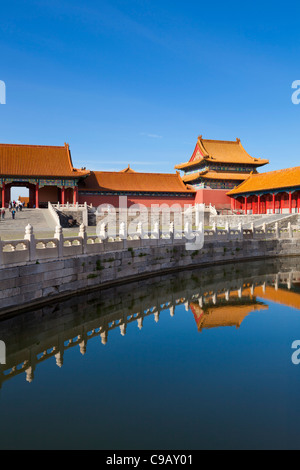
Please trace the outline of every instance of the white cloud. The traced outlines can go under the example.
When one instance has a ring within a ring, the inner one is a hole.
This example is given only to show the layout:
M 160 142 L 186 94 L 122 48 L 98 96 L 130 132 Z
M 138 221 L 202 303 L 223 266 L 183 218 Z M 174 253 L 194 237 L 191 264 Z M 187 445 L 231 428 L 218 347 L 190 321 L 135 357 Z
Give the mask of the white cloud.
M 162 137 L 162 136 L 155 134 L 144 133 L 140 133 L 141 136 L 145 136 L 151 138 L 157 138 L 161 139 Z

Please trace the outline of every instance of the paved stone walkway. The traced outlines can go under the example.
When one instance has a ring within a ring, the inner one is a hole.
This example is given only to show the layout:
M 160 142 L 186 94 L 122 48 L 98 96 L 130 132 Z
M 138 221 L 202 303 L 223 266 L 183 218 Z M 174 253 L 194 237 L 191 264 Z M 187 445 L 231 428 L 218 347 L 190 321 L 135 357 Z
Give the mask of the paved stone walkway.
M 12 216 L 8 209 L 6 209 L 5 219 L 0 218 L 0 236 L 2 240 L 24 239 L 25 227 L 30 223 L 33 227 L 36 238 L 52 238 L 55 230 L 55 223 L 52 218 L 47 209 L 24 209 L 21 211 L 16 212 L 15 220 L 12 219 Z M 64 229 L 63 231 L 66 236 L 77 236 L 79 231 L 78 227 L 68 229 Z M 89 235 L 95 235 L 96 231 L 96 227 L 90 227 L 87 231 Z

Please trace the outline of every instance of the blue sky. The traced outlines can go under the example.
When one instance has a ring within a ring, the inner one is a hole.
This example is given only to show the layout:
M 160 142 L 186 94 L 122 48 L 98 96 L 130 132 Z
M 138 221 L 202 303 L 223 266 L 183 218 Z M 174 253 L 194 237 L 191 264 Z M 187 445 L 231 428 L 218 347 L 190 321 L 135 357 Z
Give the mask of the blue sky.
M 299 165 L 300 137 L 300 106 L 291 104 L 292 82 L 300 78 L 299 62 L 300 48 L 299 7 L 296 2 L 276 4 L 269 2 L 218 2 L 154 0 L 66 1 L 16 1 L 1 4 L 0 33 L 1 56 L 0 79 L 5 81 L 7 89 L 7 105 L 0 105 L 0 142 L 11 143 L 61 145 L 69 141 L 75 166 L 101 170 L 119 170 L 130 164 L 136 170 L 154 172 L 172 172 L 175 164 L 186 161 L 191 157 L 199 133 L 205 138 L 234 140 L 238 136 L 251 156 L 270 159 L 270 165 L 263 170 Z

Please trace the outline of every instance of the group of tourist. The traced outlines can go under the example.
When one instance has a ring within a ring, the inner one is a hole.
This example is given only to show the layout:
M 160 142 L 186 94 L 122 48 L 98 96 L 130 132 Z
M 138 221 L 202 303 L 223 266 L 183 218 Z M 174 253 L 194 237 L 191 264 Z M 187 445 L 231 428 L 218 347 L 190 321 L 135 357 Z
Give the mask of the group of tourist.
M 16 212 L 20 211 L 21 212 L 25 206 L 25 203 L 18 200 L 18 201 L 13 200 L 15 201 L 9 201 L 8 209 L 12 217 L 12 219 L 15 219 L 16 213 Z M 5 219 L 6 211 L 4 207 L 1 210 L 0 208 L 1 219 L 3 220 Z

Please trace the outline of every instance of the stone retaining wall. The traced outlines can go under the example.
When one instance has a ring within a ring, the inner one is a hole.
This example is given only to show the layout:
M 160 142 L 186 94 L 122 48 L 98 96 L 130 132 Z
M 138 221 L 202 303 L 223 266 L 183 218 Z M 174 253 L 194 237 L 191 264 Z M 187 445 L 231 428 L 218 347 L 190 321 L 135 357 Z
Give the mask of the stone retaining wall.
M 300 254 L 300 239 L 296 238 L 286 239 L 250 239 L 222 241 L 207 241 L 201 250 L 187 251 L 184 244 L 176 246 L 170 246 L 166 245 L 136 248 L 88 255 L 84 254 L 64 259 L 47 260 L 29 263 L 19 266 L 3 267 L 0 271 L 0 313 L 3 314 L 9 311 L 16 311 L 48 301 L 96 288 L 159 274 L 187 268 L 194 266 L 202 266 L 214 264 L 283 256 L 296 256 Z

